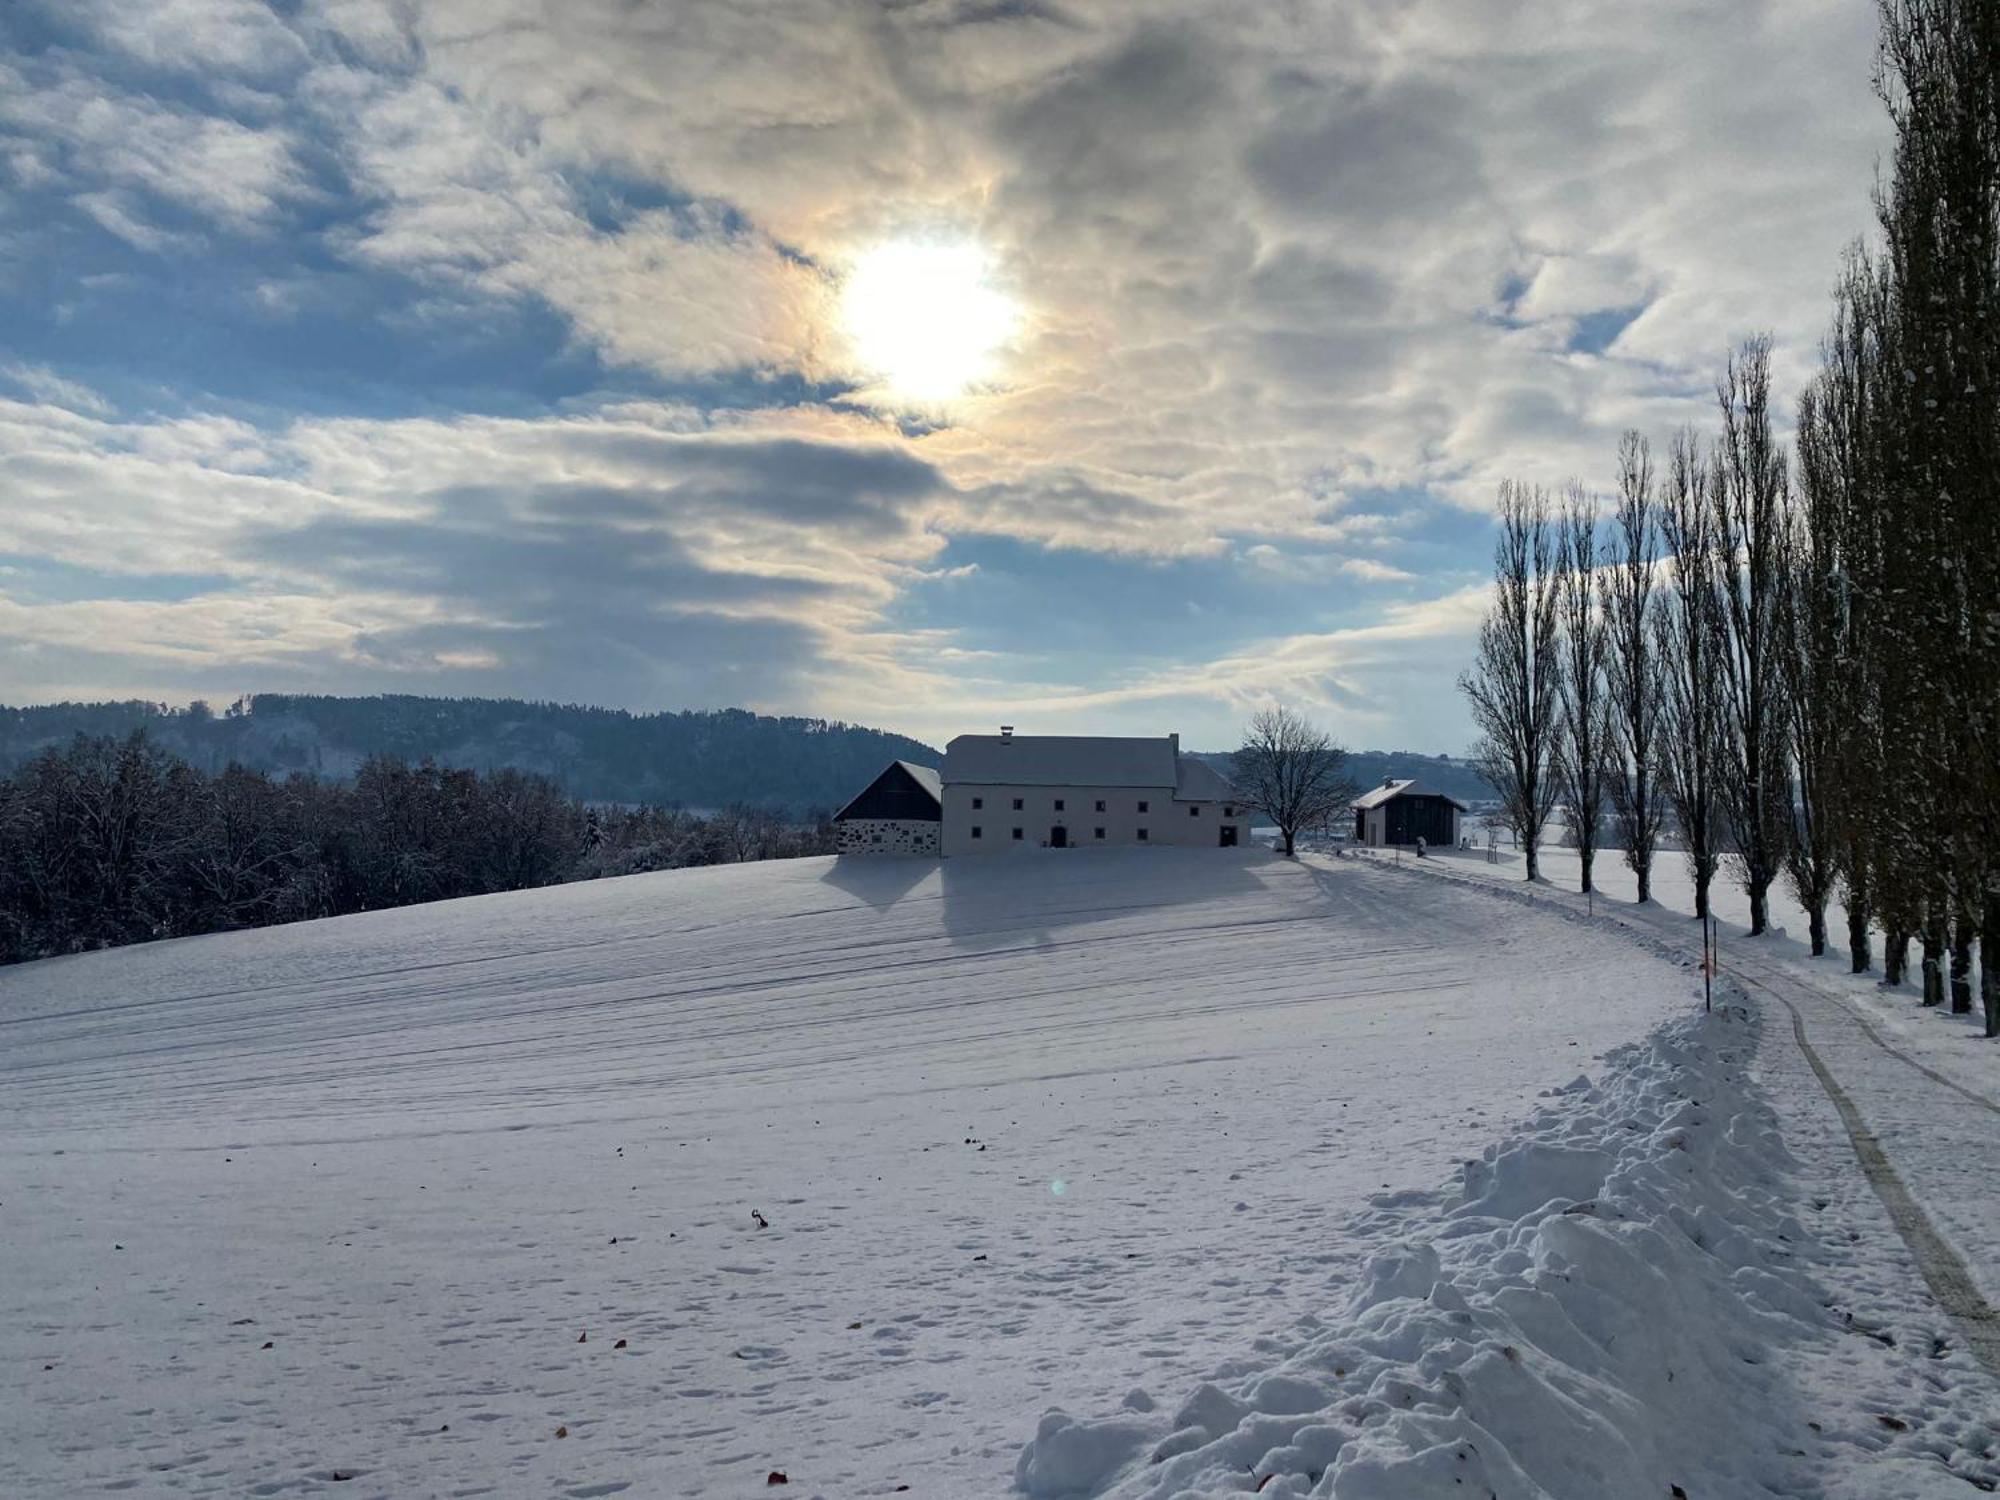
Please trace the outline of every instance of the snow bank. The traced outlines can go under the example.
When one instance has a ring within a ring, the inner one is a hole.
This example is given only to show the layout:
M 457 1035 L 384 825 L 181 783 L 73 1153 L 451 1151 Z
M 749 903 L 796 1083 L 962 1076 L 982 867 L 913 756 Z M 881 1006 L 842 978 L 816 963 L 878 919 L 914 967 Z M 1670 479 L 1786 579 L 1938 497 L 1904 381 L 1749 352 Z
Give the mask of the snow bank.
M 1016 1485 L 1030 1495 L 1342 1497 L 1346 1500 L 1424 1500 L 1457 1493 L 1517 1500 L 1580 1496 L 1799 1494 L 1813 1487 L 1799 1467 L 1811 1422 L 1785 1369 L 1793 1350 L 1834 1339 L 1844 1320 L 1812 1269 L 1825 1254 L 1790 1212 L 1792 1164 L 1770 1109 L 1746 1076 L 1758 1021 L 1735 1006 L 1673 1023 L 1608 1056 L 1601 1083 L 1558 1090 L 1520 1133 L 1465 1166 L 1457 1193 L 1409 1219 L 1398 1243 L 1375 1256 L 1344 1310 L 1306 1325 L 1302 1340 L 1274 1365 L 1197 1391 L 1169 1421 L 1129 1414 L 1097 1424 L 1050 1412 L 1018 1462 Z

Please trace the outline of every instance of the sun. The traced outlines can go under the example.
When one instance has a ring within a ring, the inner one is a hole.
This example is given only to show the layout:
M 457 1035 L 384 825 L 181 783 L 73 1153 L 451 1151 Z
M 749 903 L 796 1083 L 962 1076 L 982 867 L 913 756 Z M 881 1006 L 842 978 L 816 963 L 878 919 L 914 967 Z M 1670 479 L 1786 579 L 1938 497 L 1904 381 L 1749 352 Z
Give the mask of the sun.
M 859 363 L 894 396 L 920 405 L 947 402 L 992 379 L 996 354 L 1014 332 L 1019 312 L 1012 300 L 994 286 L 988 256 L 974 243 L 898 240 L 881 243 L 858 257 L 846 279 L 841 302 L 842 321 Z

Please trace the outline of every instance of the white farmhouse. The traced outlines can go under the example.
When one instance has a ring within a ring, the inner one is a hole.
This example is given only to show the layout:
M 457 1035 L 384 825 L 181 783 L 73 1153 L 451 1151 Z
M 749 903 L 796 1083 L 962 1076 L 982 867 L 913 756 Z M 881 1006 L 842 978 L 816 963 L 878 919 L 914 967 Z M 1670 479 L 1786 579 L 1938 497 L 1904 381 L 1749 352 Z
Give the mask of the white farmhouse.
M 1027 849 L 1155 844 L 1228 848 L 1248 843 L 1249 816 L 1224 777 L 1203 761 L 1180 753 L 1178 734 L 1155 737 L 1016 736 L 1008 725 L 997 735 L 960 735 L 947 744 L 942 775 L 941 851 L 947 856 L 1010 852 Z

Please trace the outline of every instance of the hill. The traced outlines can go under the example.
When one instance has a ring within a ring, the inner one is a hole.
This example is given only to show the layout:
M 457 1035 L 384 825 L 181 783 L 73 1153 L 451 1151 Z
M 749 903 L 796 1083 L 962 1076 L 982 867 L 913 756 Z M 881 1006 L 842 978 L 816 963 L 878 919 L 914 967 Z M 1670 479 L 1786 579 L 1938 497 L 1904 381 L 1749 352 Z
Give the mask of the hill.
M 121 736 L 139 728 L 173 754 L 204 770 L 217 771 L 232 762 L 273 774 L 296 770 L 344 780 L 376 754 L 482 771 L 510 768 L 549 775 L 573 796 L 596 802 L 714 809 L 736 802 L 798 814 L 839 807 L 893 758 L 936 766 L 940 753 L 909 737 L 825 719 L 763 716 L 742 710 L 664 712 L 655 714 L 512 700 L 258 694 L 217 715 L 199 702 L 180 709 L 141 701 L 0 708 L 0 773 L 77 734 Z

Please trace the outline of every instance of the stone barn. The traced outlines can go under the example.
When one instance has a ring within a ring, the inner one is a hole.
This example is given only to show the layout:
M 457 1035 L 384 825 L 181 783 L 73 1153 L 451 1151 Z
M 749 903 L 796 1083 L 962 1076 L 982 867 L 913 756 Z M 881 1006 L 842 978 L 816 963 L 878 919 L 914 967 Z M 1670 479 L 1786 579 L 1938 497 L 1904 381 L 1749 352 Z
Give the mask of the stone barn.
M 938 770 L 898 759 L 890 764 L 881 774 L 834 816 L 840 854 L 865 853 L 939 855 L 942 812 L 941 780 Z

